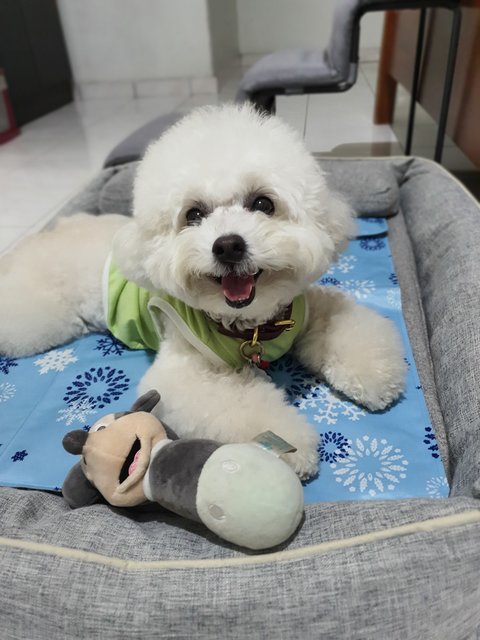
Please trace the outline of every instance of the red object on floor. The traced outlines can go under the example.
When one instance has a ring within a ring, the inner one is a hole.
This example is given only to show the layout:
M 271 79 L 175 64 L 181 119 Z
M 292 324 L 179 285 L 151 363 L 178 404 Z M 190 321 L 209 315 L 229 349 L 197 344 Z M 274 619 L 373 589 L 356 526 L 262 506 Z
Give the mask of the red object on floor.
M 8 141 L 16 136 L 20 134 L 20 129 L 17 127 L 8 91 L 8 88 L 5 75 L 3 69 L 0 68 L 0 144 Z

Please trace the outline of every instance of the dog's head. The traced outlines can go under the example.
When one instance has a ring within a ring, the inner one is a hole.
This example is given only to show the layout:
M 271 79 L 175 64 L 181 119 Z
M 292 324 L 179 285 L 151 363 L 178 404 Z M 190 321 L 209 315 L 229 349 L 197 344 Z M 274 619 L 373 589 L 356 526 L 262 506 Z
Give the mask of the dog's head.
M 253 325 L 267 320 L 321 275 L 344 247 L 353 227 L 350 209 L 329 191 L 321 171 L 298 135 L 278 118 L 260 115 L 249 106 L 227 106 L 198 109 L 176 124 L 149 148 L 138 169 L 134 192 L 134 220 L 119 231 L 114 243 L 114 257 L 125 276 L 150 290 L 162 290 L 227 324 Z

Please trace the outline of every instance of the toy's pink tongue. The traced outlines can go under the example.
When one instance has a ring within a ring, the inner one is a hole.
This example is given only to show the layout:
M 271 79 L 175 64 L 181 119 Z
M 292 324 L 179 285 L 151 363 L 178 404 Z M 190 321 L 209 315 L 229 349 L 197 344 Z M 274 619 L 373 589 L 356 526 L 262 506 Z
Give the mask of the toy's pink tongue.
M 254 275 L 239 276 L 232 273 L 222 277 L 221 282 L 223 289 L 224 296 L 230 301 L 234 302 L 248 299 L 254 286 Z
M 135 454 L 134 459 L 130 466 L 128 470 L 128 474 L 129 476 L 133 474 L 137 467 L 138 463 L 138 460 L 141 452 L 140 450 Z

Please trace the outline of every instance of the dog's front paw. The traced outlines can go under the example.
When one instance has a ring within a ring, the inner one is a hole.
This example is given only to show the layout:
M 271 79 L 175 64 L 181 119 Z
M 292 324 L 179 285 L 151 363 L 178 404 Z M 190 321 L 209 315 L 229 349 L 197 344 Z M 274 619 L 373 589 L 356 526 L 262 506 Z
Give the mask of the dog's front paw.
M 281 437 L 287 440 L 292 446 L 296 447 L 296 451 L 291 453 L 283 454 L 282 457 L 291 467 L 302 481 L 317 474 L 318 468 L 318 458 L 319 460 L 318 448 L 320 441 L 320 437 L 310 425 L 305 423 L 296 426 L 295 431 L 290 434 L 283 432 Z
M 363 365 L 357 364 L 357 368 L 338 366 L 328 372 L 327 380 L 336 389 L 358 404 L 365 407 L 371 411 L 378 411 L 386 408 L 399 398 L 404 389 L 406 370 L 406 365 L 402 357 L 394 350 L 385 349 L 384 355 L 374 354 L 371 359 L 367 357 Z
M 407 368 L 400 346 L 393 341 L 388 344 L 378 345 L 367 355 L 362 363 L 357 362 L 355 367 L 346 368 L 342 371 L 339 367 L 331 381 L 335 387 L 357 403 L 372 411 L 377 411 L 385 409 L 400 397 L 404 389 Z
M 372 375 L 362 387 L 357 397 L 351 396 L 357 403 L 364 406 L 371 411 L 379 411 L 385 409 L 398 399 L 401 395 L 404 389 L 406 366 L 403 360 L 396 367 L 390 366 L 390 370 L 387 375 L 383 376 L 376 381 Z
M 300 480 L 305 480 L 316 475 L 318 471 L 318 452 L 316 447 L 313 449 L 300 449 L 293 453 L 285 454 L 282 457 L 296 473 Z
M 328 353 L 323 372 L 328 382 L 335 388 L 357 403 L 372 411 L 383 410 L 398 399 L 404 390 L 407 367 L 404 358 L 403 347 L 398 333 L 393 323 L 368 309 L 355 306 L 350 318 L 347 314 L 330 334 L 330 341 L 328 345 Z

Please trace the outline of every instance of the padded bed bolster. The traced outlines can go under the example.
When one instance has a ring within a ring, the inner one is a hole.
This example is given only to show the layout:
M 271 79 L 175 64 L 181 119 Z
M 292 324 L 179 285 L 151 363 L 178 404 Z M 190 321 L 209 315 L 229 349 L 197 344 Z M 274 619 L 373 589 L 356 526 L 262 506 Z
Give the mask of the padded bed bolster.
M 0 540 L 0 560 L 5 580 L 2 592 L 2 637 L 13 639 L 32 638 L 32 629 L 39 640 L 64 640 L 68 638 L 154 639 L 163 638 L 229 639 L 264 638 L 318 638 L 334 640 L 341 638 L 449 640 L 468 637 L 480 623 L 478 603 L 480 516 L 476 501 L 470 499 L 401 501 L 397 503 L 352 503 L 316 505 L 307 510 L 307 522 L 285 552 L 245 555 L 195 536 L 186 521 L 157 522 L 154 515 L 147 513 L 119 521 L 114 509 L 99 505 L 71 511 L 57 496 L 2 489 L 0 493 L 0 519 L 11 527 Z
M 478 204 L 459 182 L 439 166 L 427 160 L 414 159 L 403 166 L 400 193 L 400 201 L 414 252 L 428 332 L 438 395 L 448 435 L 451 463 L 453 471 L 452 495 L 472 495 L 473 485 L 480 477 L 480 279 L 480 209 Z
M 176 112 L 170 112 L 154 119 L 133 132 L 126 138 L 114 147 L 107 157 L 104 163 L 104 167 L 111 167 L 139 160 L 144 154 L 150 143 L 160 137 L 164 131 L 177 122 L 184 114 Z
M 328 158 L 317 156 L 317 160 L 325 172 L 327 181 L 331 189 L 342 195 L 351 204 L 358 216 L 377 217 L 391 217 L 397 213 L 399 205 L 399 189 L 395 174 L 390 164 L 374 158 L 353 159 L 345 158 Z
M 348 174 L 349 161 L 330 161 L 324 166 L 337 190 L 344 193 L 360 181 L 367 186 L 367 196 L 381 197 L 383 186 L 373 189 L 372 170 L 396 174 L 400 184 L 400 215 L 391 220 L 389 232 L 396 269 L 403 287 L 402 300 L 420 308 L 416 315 L 406 308 L 406 321 L 421 374 L 419 351 L 426 351 L 425 376 L 433 369 L 449 438 L 456 498 L 347 502 L 307 505 L 305 521 L 298 534 L 277 553 L 251 555 L 202 534 L 203 527 L 170 514 L 141 508 L 120 514 L 119 510 L 100 504 L 71 511 L 59 495 L 0 487 L 1 637 L 17 640 L 34 636 L 40 640 L 99 637 L 120 640 L 169 638 L 230 639 L 275 637 L 283 640 L 320 637 L 324 640 L 344 638 L 450 640 L 479 638 L 480 620 L 480 553 L 480 502 L 461 495 L 470 493 L 480 470 L 479 423 L 480 231 L 478 205 L 442 168 L 423 160 L 360 160 L 358 179 Z M 86 209 L 95 215 L 123 203 L 108 186 L 114 178 L 129 192 L 131 181 L 121 182 L 121 172 L 135 172 L 134 163 L 105 171 L 81 194 Z M 125 203 L 110 211 L 129 213 L 131 200 Z M 63 210 L 64 215 L 78 207 L 79 198 Z M 362 203 L 357 191 L 353 197 L 359 210 Z M 399 196 L 395 184 L 389 194 Z M 427 362 L 429 345 L 433 362 Z M 400 269 L 402 258 L 409 266 Z
M 343 196 L 360 216 L 375 217 L 390 217 L 398 211 L 399 191 L 395 175 L 389 164 L 378 160 L 336 159 L 316 158 L 324 171 L 330 188 Z M 85 189 L 62 208 L 54 220 L 61 216 L 70 215 L 79 211 L 87 211 L 95 215 L 106 213 L 117 213 L 125 215 L 133 215 L 133 184 L 138 162 L 130 162 L 122 165 L 106 168 L 87 185 Z M 366 163 L 369 171 L 365 172 Z

